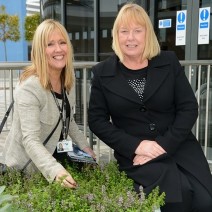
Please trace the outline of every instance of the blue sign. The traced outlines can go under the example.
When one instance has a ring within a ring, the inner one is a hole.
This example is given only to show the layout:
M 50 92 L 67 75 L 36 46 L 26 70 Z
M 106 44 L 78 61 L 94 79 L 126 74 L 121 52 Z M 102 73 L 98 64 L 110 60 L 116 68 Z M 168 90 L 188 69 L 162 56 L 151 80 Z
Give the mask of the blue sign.
M 209 44 L 209 34 L 210 28 L 209 30 L 210 26 L 210 7 L 206 7 L 204 8 L 199 8 L 199 21 L 198 38 L 198 44 Z
M 162 20 L 159 20 L 159 28 L 170 28 L 171 26 L 171 19 L 166 19 Z
M 200 28 L 208 28 L 209 27 L 208 22 L 204 22 L 206 23 L 200 23 Z
M 185 21 L 186 17 L 186 16 L 184 12 L 180 12 L 178 15 L 177 19 L 179 23 L 183 23 Z
M 186 41 L 186 23 L 187 11 L 185 10 L 180 10 L 182 11 L 177 11 L 176 16 L 176 37 L 175 41 L 176 46 L 185 45 Z
M 207 20 L 209 16 L 209 11 L 207 9 L 203 9 L 200 14 L 200 17 L 202 21 L 207 21 Z
M 180 24 L 182 25 L 177 25 L 177 30 L 185 30 L 185 24 Z

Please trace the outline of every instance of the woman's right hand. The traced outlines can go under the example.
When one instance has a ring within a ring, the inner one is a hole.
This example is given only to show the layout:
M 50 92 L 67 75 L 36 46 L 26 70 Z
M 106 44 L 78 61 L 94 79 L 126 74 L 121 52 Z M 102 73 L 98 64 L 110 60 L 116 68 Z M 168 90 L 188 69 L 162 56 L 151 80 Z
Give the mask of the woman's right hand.
M 60 171 L 58 174 L 57 174 L 55 179 L 57 182 L 61 182 L 61 185 L 65 187 L 72 188 L 76 188 L 77 186 L 77 184 L 70 174 L 70 173 L 65 170 Z
M 139 145 L 136 150 L 135 153 L 136 155 L 140 155 L 148 158 L 153 159 L 167 152 L 155 141 L 147 140 L 143 140 Z

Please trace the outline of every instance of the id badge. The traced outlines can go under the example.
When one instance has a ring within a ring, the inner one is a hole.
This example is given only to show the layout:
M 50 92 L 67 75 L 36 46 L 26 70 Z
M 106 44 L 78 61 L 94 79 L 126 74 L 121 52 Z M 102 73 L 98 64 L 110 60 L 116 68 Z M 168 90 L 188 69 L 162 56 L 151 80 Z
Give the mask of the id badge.
M 59 141 L 57 145 L 57 152 L 59 153 L 73 151 L 73 149 L 72 140 L 70 139 L 66 140 L 68 139 L 60 141 Z

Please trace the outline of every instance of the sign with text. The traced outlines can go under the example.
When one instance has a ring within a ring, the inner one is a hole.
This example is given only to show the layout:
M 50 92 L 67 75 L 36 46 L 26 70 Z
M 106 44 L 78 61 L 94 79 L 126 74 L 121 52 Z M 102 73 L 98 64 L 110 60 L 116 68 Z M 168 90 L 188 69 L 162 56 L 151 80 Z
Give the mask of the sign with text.
M 159 20 L 159 26 L 157 27 L 162 28 L 170 28 L 171 26 L 171 19 L 161 19 L 163 20 Z
M 176 46 L 185 45 L 186 41 L 186 27 L 187 11 L 185 10 L 180 10 L 182 11 L 177 11 L 176 18 L 176 43 L 175 41 Z
M 210 7 L 206 7 L 204 8 L 199 8 L 199 19 L 198 36 L 198 44 L 209 44 L 209 34 L 210 18 Z

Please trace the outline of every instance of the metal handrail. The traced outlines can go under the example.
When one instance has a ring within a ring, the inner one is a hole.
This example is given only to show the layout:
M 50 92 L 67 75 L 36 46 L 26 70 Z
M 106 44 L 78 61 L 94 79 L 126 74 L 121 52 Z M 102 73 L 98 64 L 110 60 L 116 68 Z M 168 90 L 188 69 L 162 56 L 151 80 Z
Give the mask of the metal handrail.
M 25 61 L 27 62 L 0 62 L 0 70 L 20 70 L 27 66 L 28 66 L 32 63 L 29 61 Z M 72 64 L 74 64 L 74 68 L 90 68 L 94 66 L 94 65 L 98 63 L 98 62 L 89 61 L 85 61 L 77 62 L 76 61 Z
M 205 156 L 208 157 L 208 152 L 209 144 L 212 150 L 212 144 L 209 138 L 210 135 L 212 140 L 212 132 L 210 132 L 210 125 L 212 128 L 212 117 L 209 112 L 212 110 L 211 105 L 212 97 L 210 97 L 212 94 L 212 77 L 210 73 L 212 66 L 212 60 L 188 60 L 186 61 L 179 61 L 184 68 L 187 74 L 188 79 L 191 84 L 194 82 L 195 85 L 192 87 L 196 95 L 197 100 L 200 106 L 200 109 L 203 108 L 196 122 L 195 128 L 193 130 L 197 138 L 200 139 L 201 127 L 203 123 L 204 129 L 204 136 L 202 146 L 203 144 Z M 82 89 L 81 87 L 82 94 L 83 114 L 83 118 L 82 129 L 85 135 L 89 137 L 92 136 L 92 142 L 93 140 L 93 134 L 88 133 L 87 119 L 87 104 L 89 96 L 88 95 L 88 90 L 90 86 L 90 80 L 87 79 L 88 73 L 93 66 L 99 62 L 87 61 L 81 62 L 74 62 L 74 70 L 82 70 Z M 9 73 L 8 77 L 7 88 L 3 88 L 5 92 L 5 90 L 9 88 L 10 102 L 13 96 L 13 90 L 15 86 L 15 82 L 17 81 L 17 75 L 15 79 L 14 75 L 17 71 L 20 72 L 24 69 L 23 68 L 31 64 L 28 60 L 27 62 L 0 62 L 0 79 L 1 77 L 1 73 Z M 100 158 L 101 145 L 100 144 L 101 141 L 97 138 L 95 138 L 95 142 L 97 142 L 96 149 L 97 147 L 97 158 Z M 201 100 L 202 93 L 201 89 L 204 89 L 204 93 L 206 102 L 204 106 L 202 103 L 202 98 Z M 108 147 L 108 151 L 109 161 L 112 157 L 112 151 Z M 5 106 L 5 112 L 7 107 L 6 95 L 4 102 Z M 209 163 L 212 163 L 212 159 L 208 159 Z M 204 121 L 200 120 L 203 115 Z

